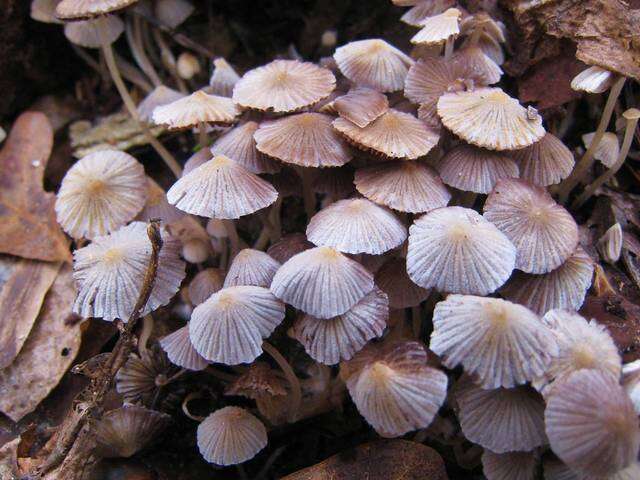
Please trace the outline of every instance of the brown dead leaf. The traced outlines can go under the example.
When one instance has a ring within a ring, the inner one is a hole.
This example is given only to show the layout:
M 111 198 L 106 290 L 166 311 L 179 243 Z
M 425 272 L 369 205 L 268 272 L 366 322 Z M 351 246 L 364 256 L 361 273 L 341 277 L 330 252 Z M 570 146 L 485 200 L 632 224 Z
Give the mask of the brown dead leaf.
M 43 191 L 42 183 L 44 171 L 53 145 L 53 132 L 47 117 L 39 112 L 25 112 L 17 118 L 0 154 L 0 231 L 0 252 L 31 259 L 50 261 L 67 261 L 71 259 L 67 240 L 57 223 L 54 208 L 55 195 Z
M 435 450 L 422 444 L 403 440 L 382 440 L 361 445 L 352 449 L 333 456 L 322 462 L 282 478 L 282 480 L 345 480 L 358 479 L 379 480 L 409 480 L 413 479 L 448 480 L 443 459 Z
M 20 441 L 20 436 L 6 443 L 0 447 L 0 479 L 5 480 L 17 479 L 19 474 L 18 469 L 18 464 L 17 451 Z
M 61 266 L 60 262 L 51 263 L 21 259 L 14 263 L 11 273 L 2 286 L 0 292 L 0 341 L 0 370 L 10 365 L 18 354 L 28 336 L 39 313 L 46 294 L 54 281 Z
M 81 324 L 67 325 L 65 321 L 69 314 L 76 294 L 70 266 L 65 265 L 54 282 L 44 301 L 41 312 L 33 329 L 22 349 L 12 364 L 0 372 L 0 410 L 13 420 L 18 421 L 33 410 L 51 391 L 58 383 L 76 356 L 81 342 Z
M 573 90 L 570 85 L 571 80 L 581 71 L 587 67 L 573 57 L 561 56 L 543 60 L 534 66 L 522 77 L 518 79 L 518 90 L 520 101 L 527 103 L 535 103 L 537 109 L 542 110 L 562 105 L 580 97 L 580 93 Z

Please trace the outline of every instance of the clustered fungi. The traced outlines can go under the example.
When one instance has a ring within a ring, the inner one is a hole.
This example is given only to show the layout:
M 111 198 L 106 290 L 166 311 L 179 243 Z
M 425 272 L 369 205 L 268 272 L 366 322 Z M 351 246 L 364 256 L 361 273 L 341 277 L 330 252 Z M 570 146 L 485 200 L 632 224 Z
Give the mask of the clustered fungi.
M 201 420 L 196 439 L 204 459 L 220 466 L 249 460 L 267 445 L 268 430 L 340 405 L 345 388 L 362 417 L 383 437 L 396 437 L 446 420 L 438 411 L 452 407 L 465 438 L 485 449 L 481 460 L 487 479 L 533 479 L 541 462 L 546 480 L 583 478 L 638 479 L 640 380 L 638 365 L 624 365 L 606 328 L 577 314 L 592 281 L 595 262 L 579 243 L 579 228 L 571 214 L 546 189 L 560 183 L 563 201 L 595 158 L 613 169 L 628 152 L 628 141 L 620 148 L 615 133 L 605 132 L 624 79 L 595 65 L 574 78 L 573 89 L 599 94 L 612 89 L 598 131 L 583 137 L 588 150 L 574 171 L 573 154 L 558 137 L 544 130 L 541 116 L 495 85 L 501 77 L 503 26 L 484 12 L 472 14 L 444 0 L 393 0 L 396 5 L 411 7 L 401 20 L 419 27 L 410 56 L 381 39 L 358 40 L 342 46 L 318 64 L 282 58 L 239 75 L 224 59 L 216 59 L 210 85 L 189 95 L 159 84 L 130 114 L 144 125 L 196 132 L 197 151 L 181 171 L 176 161 L 160 155 L 179 177 L 165 195 L 136 159 L 121 151 L 98 151 L 79 160 L 65 175 L 55 204 L 59 223 L 76 242 L 73 273 L 79 290 L 73 310 L 81 316 L 126 321 L 138 297 L 151 249 L 142 221 L 159 217 L 164 224 L 157 278 L 147 305 L 138 350 L 117 375 L 117 389 L 127 402 L 145 405 L 163 387 L 187 371 L 207 371 L 226 385 L 225 394 L 255 400 L 256 410 L 227 405 Z M 102 48 L 117 85 L 123 85 L 110 46 L 124 29 L 115 12 L 137 2 L 133 0 L 65 0 L 57 1 L 33 1 L 34 19 L 65 22 L 66 37 L 84 48 Z M 168 416 L 137 405 L 126 405 L 105 415 L 98 426 L 98 445 L 108 455 L 131 456 L 168 423 Z M 185 278 L 185 260 L 199 268 L 182 289 L 180 303 L 191 321 L 150 346 L 154 324 L 151 313 L 173 301 Z M 291 364 L 268 340 L 280 325 L 287 325 L 290 339 L 278 338 L 279 344 L 297 340 L 316 363 L 305 367 Z M 173 29 L 191 13 L 188 2 L 156 1 L 156 16 Z M 301 196 L 308 221 L 304 230 L 282 235 L 283 207 L 297 202 Z M 623 231 L 617 223 L 597 245 L 606 261 L 615 262 L 620 255 Z M 264 227 L 251 249 L 249 231 L 236 220 L 249 215 Z M 634 132 L 637 110 L 625 115 Z M 165 356 L 182 370 L 172 376 Z M 205 229 L 196 216 L 210 218 Z M 126 106 L 133 101 L 121 90 Z M 211 125 L 218 136 L 210 143 Z

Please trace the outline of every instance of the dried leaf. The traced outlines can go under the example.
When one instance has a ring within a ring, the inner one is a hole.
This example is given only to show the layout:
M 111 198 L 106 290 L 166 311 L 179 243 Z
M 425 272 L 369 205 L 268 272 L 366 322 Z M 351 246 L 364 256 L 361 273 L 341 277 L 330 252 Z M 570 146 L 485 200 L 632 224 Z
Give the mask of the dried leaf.
M 36 324 L 19 354 L 11 365 L 0 372 L 0 410 L 13 420 L 18 421 L 33 410 L 50 392 L 58 383 L 76 356 L 81 343 L 81 328 L 79 322 L 69 326 L 66 321 L 70 313 L 76 293 L 70 266 L 64 265 L 46 297 Z
M 21 439 L 18 437 L 6 443 L 0 447 L 0 479 L 5 480 L 17 479 L 19 474 L 18 467 L 17 450 Z
M 443 459 L 434 449 L 418 443 L 401 440 L 386 440 L 364 444 L 333 456 L 322 462 L 284 477 L 282 480 L 343 480 L 358 479 L 379 480 L 408 480 L 413 479 L 448 480 Z
M 580 97 L 580 93 L 573 90 L 570 84 L 573 77 L 586 68 L 585 65 L 571 57 L 561 56 L 543 60 L 530 69 L 527 74 L 518 79 L 518 90 L 520 100 L 525 103 L 535 102 L 538 110 L 542 110 L 562 105 Z
M 70 257 L 67 240 L 56 221 L 54 209 L 54 195 L 43 191 L 42 183 L 44 171 L 53 146 L 53 134 L 51 126 L 45 115 L 38 112 L 26 112 L 18 117 L 3 148 L 0 152 L 0 236 L 0 253 L 6 253 L 26 258 L 48 261 L 69 261 Z
M 61 262 L 49 263 L 24 259 L 20 259 L 14 265 L 11 273 L 2 287 L 0 294 L 0 336 L 0 369 L 9 366 L 18 354 L 31 330 L 40 310 L 46 294 L 54 281 L 61 266 Z

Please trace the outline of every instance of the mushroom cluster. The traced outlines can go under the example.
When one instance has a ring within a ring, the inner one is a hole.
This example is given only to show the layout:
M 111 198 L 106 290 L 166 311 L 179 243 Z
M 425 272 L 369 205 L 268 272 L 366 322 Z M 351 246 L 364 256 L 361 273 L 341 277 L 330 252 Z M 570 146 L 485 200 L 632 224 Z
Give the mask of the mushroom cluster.
M 74 275 L 79 291 L 73 310 L 81 316 L 126 321 L 138 297 L 152 248 L 143 221 L 161 219 L 163 240 L 154 288 L 141 314 L 146 316 L 138 351 L 118 374 L 117 390 L 138 407 L 126 407 L 102 419 L 99 441 L 104 447 L 123 418 L 136 414 L 136 422 L 167 422 L 163 416 L 148 414 L 148 398 L 186 372 L 222 383 L 226 397 L 197 427 L 197 443 L 204 460 L 222 466 L 246 462 L 265 448 L 270 430 L 340 406 L 346 397 L 378 435 L 392 438 L 414 431 L 481 446 L 483 472 L 488 479 L 534 479 L 543 464 L 545 478 L 637 478 L 640 441 L 637 392 L 635 405 L 628 394 L 640 381 L 622 385 L 623 362 L 606 328 L 577 314 L 592 283 L 597 257 L 580 244 L 580 226 L 554 194 L 566 195 L 593 157 L 614 169 L 627 156 L 630 139 L 612 156 L 603 130 L 584 137 L 589 149 L 575 171 L 573 152 L 543 126 L 542 115 L 501 88 L 504 26 L 485 12 L 470 13 L 453 1 L 393 0 L 396 5 L 410 7 L 401 20 L 418 28 L 409 55 L 381 38 L 351 41 L 317 63 L 280 58 L 239 75 L 224 58 L 215 59 L 210 83 L 191 93 L 169 75 L 159 83 L 135 106 L 114 63 L 110 45 L 124 30 L 118 12 L 139 23 L 143 2 L 127 0 L 61 0 L 51 17 L 64 20 L 67 37 L 85 49 L 100 46 L 129 111 L 148 133 L 153 125 L 192 138 L 196 151 L 186 162 L 166 157 L 166 148 L 150 133 L 177 178 L 165 194 L 133 156 L 116 150 L 97 151 L 79 160 L 64 176 L 55 207 L 60 225 L 75 240 Z M 573 88 L 597 93 L 622 86 L 612 73 L 594 66 L 574 79 Z M 173 29 L 189 14 L 182 1 L 157 1 L 155 15 Z M 158 320 L 164 310 L 188 321 L 164 337 Z M 134 30 L 132 51 L 143 72 L 151 71 Z M 197 71 L 186 57 L 176 68 L 191 78 Z M 109 451 L 137 449 L 110 441 Z M 146 437 L 161 426 L 147 426 L 135 435 Z M 637 114 L 627 114 L 633 133 Z M 621 243 L 622 230 L 609 233 Z M 40 8 L 54 2 L 33 1 Z M 180 371 L 168 367 L 164 354 Z M 160 351 L 150 345 L 159 338 Z

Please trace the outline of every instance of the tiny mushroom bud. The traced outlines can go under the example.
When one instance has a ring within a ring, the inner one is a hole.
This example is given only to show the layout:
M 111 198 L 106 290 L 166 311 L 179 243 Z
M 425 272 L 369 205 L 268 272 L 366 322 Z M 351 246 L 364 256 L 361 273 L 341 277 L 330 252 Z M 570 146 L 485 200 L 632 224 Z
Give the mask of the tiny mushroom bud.
M 599 252 L 605 261 L 611 264 L 615 264 L 620 259 L 623 243 L 623 232 L 620 223 L 616 223 L 610 227 L 598 241 L 597 246 Z
M 183 245 L 182 250 L 182 256 L 187 262 L 195 264 L 205 262 L 209 256 L 211 249 L 210 245 L 209 245 L 201 239 L 195 238 L 188 241 Z
M 198 74 L 201 70 L 200 64 L 196 56 L 189 52 L 182 52 L 178 57 L 176 65 L 176 69 L 179 76 L 185 80 L 189 80 Z
M 229 63 L 225 59 L 220 57 L 215 59 L 213 62 L 213 71 L 209 83 L 213 94 L 227 97 L 231 97 L 233 93 L 233 89 L 235 85 L 240 79 L 240 77 Z

